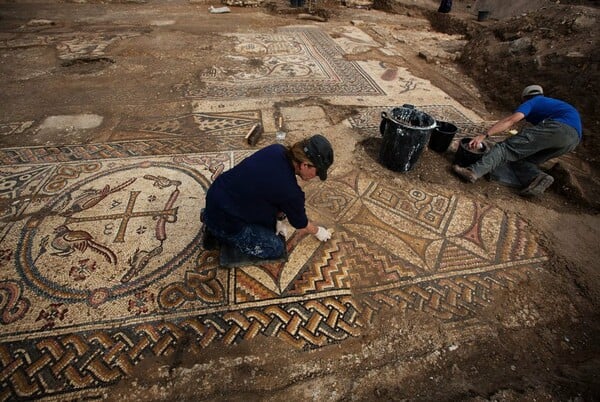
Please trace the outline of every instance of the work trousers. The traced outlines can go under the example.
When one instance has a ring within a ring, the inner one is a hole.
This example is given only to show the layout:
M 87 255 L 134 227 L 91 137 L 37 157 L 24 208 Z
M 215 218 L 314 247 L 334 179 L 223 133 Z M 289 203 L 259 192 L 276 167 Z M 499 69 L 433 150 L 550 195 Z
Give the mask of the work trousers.
M 526 186 L 542 172 L 538 167 L 541 163 L 564 154 L 573 150 L 579 144 L 579 137 L 577 131 L 571 126 L 552 120 L 545 120 L 537 125 L 524 128 L 517 134 L 508 138 L 495 146 L 477 162 L 469 167 L 479 178 L 499 168 L 505 168 L 507 164 L 516 175 L 521 185 Z

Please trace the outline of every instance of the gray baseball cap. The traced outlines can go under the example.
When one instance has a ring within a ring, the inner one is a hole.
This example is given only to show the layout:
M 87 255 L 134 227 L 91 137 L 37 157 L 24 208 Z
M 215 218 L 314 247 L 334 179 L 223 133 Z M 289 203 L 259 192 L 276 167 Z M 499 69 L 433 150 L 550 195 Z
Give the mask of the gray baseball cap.
M 528 96 L 537 95 L 543 95 L 543 88 L 539 85 L 530 85 L 526 87 L 525 87 L 522 93 L 523 98 Z

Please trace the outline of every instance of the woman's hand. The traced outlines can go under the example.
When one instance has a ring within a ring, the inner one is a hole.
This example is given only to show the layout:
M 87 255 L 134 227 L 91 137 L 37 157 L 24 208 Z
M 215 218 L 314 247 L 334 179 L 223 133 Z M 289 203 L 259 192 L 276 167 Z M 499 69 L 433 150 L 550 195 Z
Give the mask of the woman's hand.
M 304 228 L 300 229 L 301 232 L 303 232 L 311 234 L 315 236 L 321 241 L 326 241 L 330 239 L 331 237 L 331 231 L 321 226 L 318 226 L 313 223 L 309 221 L 308 225 Z
M 325 228 L 320 226 L 319 226 L 316 234 L 315 235 L 318 239 L 319 240 L 323 242 L 329 240 L 331 237 L 331 232 Z

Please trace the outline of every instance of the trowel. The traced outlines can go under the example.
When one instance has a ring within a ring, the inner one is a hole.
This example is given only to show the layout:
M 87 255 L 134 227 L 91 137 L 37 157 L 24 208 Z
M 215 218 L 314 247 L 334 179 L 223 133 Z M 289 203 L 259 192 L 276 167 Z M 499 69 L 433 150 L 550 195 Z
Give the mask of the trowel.
M 277 122 L 277 127 L 276 138 L 277 142 L 281 142 L 280 143 L 284 141 L 286 137 L 286 132 L 282 130 L 283 124 L 283 117 L 281 116 L 279 116 Z

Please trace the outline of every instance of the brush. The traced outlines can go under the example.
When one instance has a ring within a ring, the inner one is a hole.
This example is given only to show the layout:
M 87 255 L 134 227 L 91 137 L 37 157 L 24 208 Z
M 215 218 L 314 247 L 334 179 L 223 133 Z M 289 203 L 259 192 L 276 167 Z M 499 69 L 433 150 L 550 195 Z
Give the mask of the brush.
M 263 130 L 262 125 L 259 123 L 255 123 L 251 128 L 245 137 L 246 140 L 249 145 L 254 146 L 259 140 L 262 134 Z

